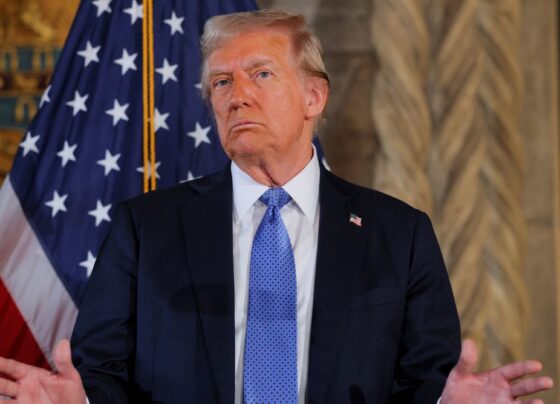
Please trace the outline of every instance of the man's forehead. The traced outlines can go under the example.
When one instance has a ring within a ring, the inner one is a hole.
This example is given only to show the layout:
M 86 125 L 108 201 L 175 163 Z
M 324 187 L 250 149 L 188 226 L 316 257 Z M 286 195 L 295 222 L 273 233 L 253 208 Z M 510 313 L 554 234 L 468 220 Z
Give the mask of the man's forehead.
M 291 38 L 285 30 L 271 29 L 261 29 L 237 34 L 225 40 L 209 55 L 208 60 L 211 65 L 223 61 L 232 61 L 236 60 L 245 64 L 252 65 L 257 64 L 274 63 L 280 58 L 291 54 Z

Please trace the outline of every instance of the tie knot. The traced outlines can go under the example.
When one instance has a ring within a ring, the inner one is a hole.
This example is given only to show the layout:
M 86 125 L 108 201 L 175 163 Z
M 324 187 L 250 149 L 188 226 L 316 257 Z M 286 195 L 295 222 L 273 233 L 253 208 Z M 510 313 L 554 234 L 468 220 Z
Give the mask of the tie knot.
M 259 199 L 268 206 L 276 207 L 280 209 L 291 200 L 290 195 L 282 188 L 269 188 Z

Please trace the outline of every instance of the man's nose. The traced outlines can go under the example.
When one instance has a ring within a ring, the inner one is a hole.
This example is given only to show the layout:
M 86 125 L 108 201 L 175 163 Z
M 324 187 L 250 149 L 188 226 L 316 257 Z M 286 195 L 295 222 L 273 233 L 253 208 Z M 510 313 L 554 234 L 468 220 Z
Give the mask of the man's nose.
M 250 86 L 251 82 L 247 79 L 242 77 L 238 77 L 233 80 L 232 85 L 230 101 L 230 107 L 233 109 L 237 109 L 248 106 L 250 105 L 252 97 Z

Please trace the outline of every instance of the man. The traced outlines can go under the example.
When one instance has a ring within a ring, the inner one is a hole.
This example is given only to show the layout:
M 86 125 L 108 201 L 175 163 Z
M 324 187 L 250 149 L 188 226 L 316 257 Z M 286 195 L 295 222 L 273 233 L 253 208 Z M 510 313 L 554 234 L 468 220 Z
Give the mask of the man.
M 324 170 L 318 161 L 310 140 L 327 101 L 329 86 L 317 39 L 304 29 L 303 17 L 276 11 L 262 11 L 217 17 L 207 23 L 203 39 L 203 90 L 212 105 L 223 148 L 233 162 L 225 171 L 169 189 L 148 194 L 120 205 L 94 271 L 73 333 L 74 362 L 80 373 L 71 364 L 68 341 L 62 341 L 53 354 L 58 372 L 53 374 L 8 360 L 0 360 L 0 369 L 7 377 L 0 380 L 0 392 L 22 403 L 85 403 L 119 403 L 248 402 L 373 403 L 471 403 L 511 403 L 521 396 L 552 387 L 550 378 L 517 379 L 540 370 L 539 362 L 521 362 L 475 375 L 476 349 L 467 340 L 459 360 L 459 325 L 450 285 L 428 216 L 388 196 L 347 183 Z

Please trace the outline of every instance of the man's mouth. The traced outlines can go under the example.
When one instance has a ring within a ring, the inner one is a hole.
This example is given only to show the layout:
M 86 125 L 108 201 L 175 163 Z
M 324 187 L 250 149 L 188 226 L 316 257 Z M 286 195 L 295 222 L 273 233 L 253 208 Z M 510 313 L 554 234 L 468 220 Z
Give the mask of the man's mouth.
M 244 129 L 254 126 L 260 125 L 260 124 L 254 121 L 248 120 L 239 120 L 241 121 L 237 121 L 233 126 L 232 124 L 230 131 L 232 131 Z

